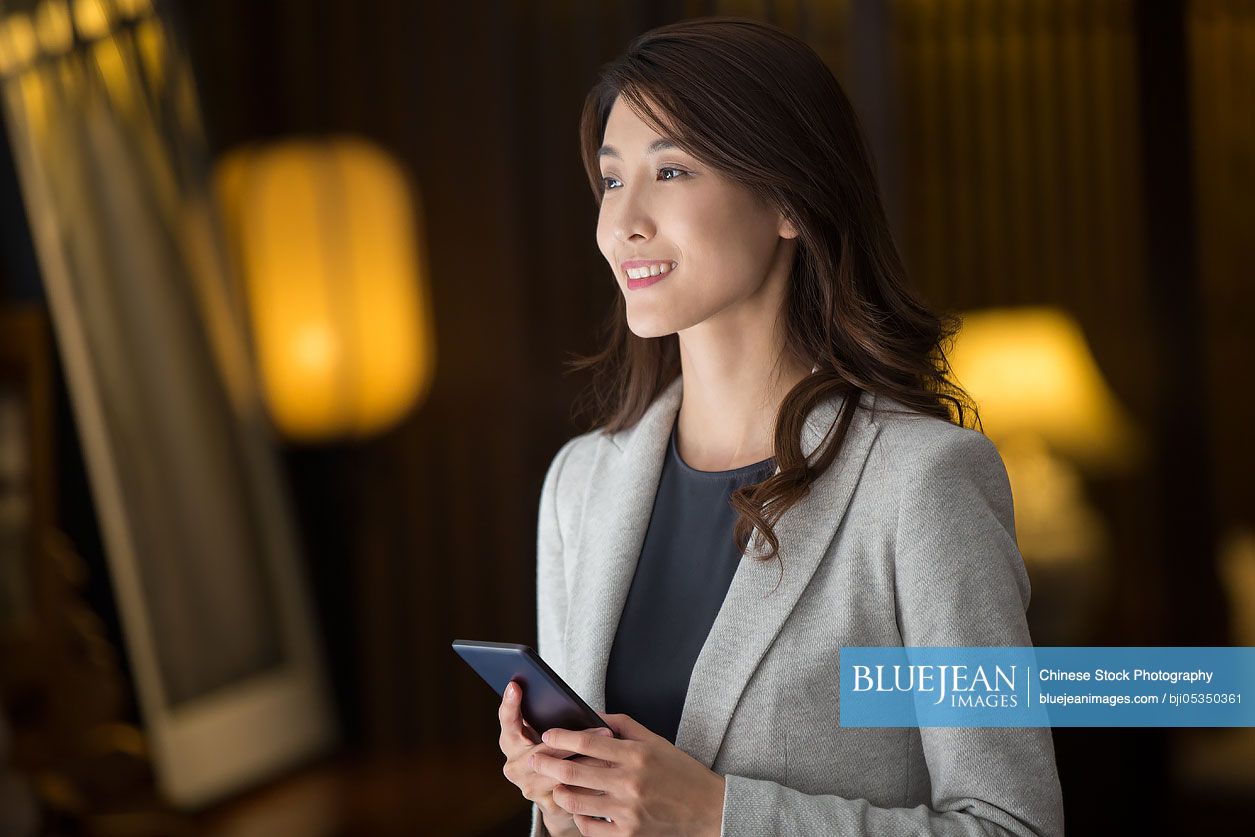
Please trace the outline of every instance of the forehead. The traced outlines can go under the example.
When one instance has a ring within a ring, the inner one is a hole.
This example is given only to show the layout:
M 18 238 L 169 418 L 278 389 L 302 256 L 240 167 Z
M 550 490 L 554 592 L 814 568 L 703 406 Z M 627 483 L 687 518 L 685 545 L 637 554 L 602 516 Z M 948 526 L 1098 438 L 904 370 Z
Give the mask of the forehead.
M 626 156 L 647 156 L 662 150 L 679 148 L 668 137 L 657 132 L 633 110 L 623 97 L 619 96 L 615 100 L 608 117 L 604 133 L 603 144 L 598 153 L 599 158 L 621 159 Z
M 607 120 L 605 132 L 608 137 L 612 133 L 628 135 L 638 135 L 648 139 L 660 136 L 632 107 L 621 94 L 615 99 Z

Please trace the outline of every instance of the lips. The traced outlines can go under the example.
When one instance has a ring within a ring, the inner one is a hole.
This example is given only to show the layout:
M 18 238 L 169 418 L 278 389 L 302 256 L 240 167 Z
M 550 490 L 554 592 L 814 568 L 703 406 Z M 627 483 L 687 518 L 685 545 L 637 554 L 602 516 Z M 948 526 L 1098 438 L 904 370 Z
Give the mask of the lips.
M 657 283 L 669 277 L 677 269 L 673 269 L 667 273 L 662 273 L 657 275 L 653 275 L 637 279 L 629 277 L 627 279 L 627 285 L 630 290 L 636 290 L 644 288 Z

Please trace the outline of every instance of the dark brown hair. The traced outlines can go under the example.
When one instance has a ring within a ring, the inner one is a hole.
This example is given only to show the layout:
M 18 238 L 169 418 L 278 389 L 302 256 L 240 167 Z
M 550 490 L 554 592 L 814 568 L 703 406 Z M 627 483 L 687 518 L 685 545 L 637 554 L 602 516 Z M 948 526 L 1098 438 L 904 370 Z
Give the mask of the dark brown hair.
M 733 537 L 743 551 L 755 527 L 772 547 L 764 561 L 778 556 L 779 543 L 772 526 L 835 460 L 863 391 L 886 395 L 911 410 L 964 424 L 964 414 L 976 412 L 968 397 L 951 379 L 944 348 L 959 326 L 957 319 L 932 312 L 907 284 L 903 264 L 891 236 L 871 162 L 855 112 L 833 74 L 808 44 L 775 26 L 743 18 L 718 17 L 691 20 L 654 29 L 637 37 L 621 57 L 604 66 L 584 104 L 580 124 L 582 159 L 599 207 L 604 191 L 597 155 L 611 108 L 619 95 L 652 129 L 782 213 L 800 233 L 786 293 L 782 354 L 819 369 L 796 385 L 783 400 L 775 424 L 774 447 L 779 474 L 734 492 L 731 503 L 739 513 Z M 592 369 L 592 380 L 583 400 L 595 413 L 594 426 L 610 434 L 636 423 L 660 392 L 681 374 L 677 334 L 641 339 L 627 327 L 623 293 L 616 293 L 603 351 L 567 362 L 574 370 Z M 800 433 L 813 406 L 836 396 L 845 396 L 842 410 L 812 463 L 803 458 Z

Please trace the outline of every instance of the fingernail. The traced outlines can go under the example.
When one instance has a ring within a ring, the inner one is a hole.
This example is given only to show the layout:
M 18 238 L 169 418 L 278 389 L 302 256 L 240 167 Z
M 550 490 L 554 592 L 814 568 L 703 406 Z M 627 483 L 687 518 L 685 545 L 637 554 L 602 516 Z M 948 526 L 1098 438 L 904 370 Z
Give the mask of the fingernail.
M 548 743 L 551 741 L 552 735 L 549 731 L 547 731 L 541 735 L 543 742 Z
M 517 686 L 512 681 L 507 687 L 507 699 L 511 701 L 515 700 L 517 696 Z

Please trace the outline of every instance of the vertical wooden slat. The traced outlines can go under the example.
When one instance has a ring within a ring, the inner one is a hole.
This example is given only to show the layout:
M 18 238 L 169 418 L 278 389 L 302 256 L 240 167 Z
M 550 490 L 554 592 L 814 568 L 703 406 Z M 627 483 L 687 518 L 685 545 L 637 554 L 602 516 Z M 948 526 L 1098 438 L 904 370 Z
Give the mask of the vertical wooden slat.
M 1255 4 L 1233 0 L 1201 0 L 1191 5 L 1189 14 L 1192 63 L 1193 131 L 1197 177 L 1201 281 L 1203 293 L 1212 412 L 1217 418 L 1214 467 L 1217 475 L 1219 516 L 1227 527 L 1255 525 L 1246 486 L 1255 458 L 1245 441 L 1255 417 L 1255 398 L 1249 385 L 1234 385 L 1250 379 L 1248 359 L 1253 353 L 1249 316 L 1255 308 L 1255 284 L 1252 280 L 1255 249 L 1249 230 L 1251 197 L 1255 192 L 1255 118 L 1249 105 L 1255 80 Z M 1234 106 L 1241 100 L 1248 106 Z
M 1092 144 L 1090 179 L 1093 204 L 1094 252 L 1092 256 L 1099 279 L 1090 301 L 1091 312 L 1112 310 L 1127 279 L 1122 273 L 1123 265 L 1115 236 L 1115 215 L 1119 210 L 1117 181 L 1114 174 L 1115 150 L 1113 103 L 1114 98 L 1112 65 L 1113 61 L 1112 29 L 1115 24 L 1111 12 L 1114 3 L 1108 0 L 1096 3 L 1089 21 L 1089 36 L 1087 47 L 1088 84 L 1091 96 L 1093 129 L 1090 134 Z
M 1158 447 L 1160 531 L 1165 553 L 1161 561 L 1173 605 L 1154 628 L 1187 644 L 1223 644 L 1223 615 L 1214 564 L 1216 539 L 1212 505 L 1210 405 L 1206 390 L 1202 292 L 1198 272 L 1199 224 L 1195 214 L 1192 137 L 1188 122 L 1187 63 L 1184 13 L 1180 5 L 1136 5 L 1135 18 L 1139 41 L 1138 70 L 1141 134 L 1145 137 L 1142 179 L 1146 186 L 1147 264 L 1146 276 L 1152 302 L 1152 324 L 1160 337 L 1154 358 L 1159 373 L 1158 402 L 1150 424 Z
M 892 19 L 894 50 L 894 75 L 898 82 L 898 119 L 904 137 L 918 136 L 923 129 L 920 114 L 924 105 L 919 83 L 921 74 L 919 16 L 916 2 L 904 2 L 894 6 Z M 918 155 L 910 152 L 914 143 L 904 142 L 900 145 L 903 189 L 899 197 L 903 204 L 903 222 L 899 240 L 908 274 L 917 286 L 923 286 L 921 259 L 923 243 L 917 225 L 911 221 L 916 211 L 914 204 L 920 199 L 921 169 L 918 163 Z
M 999 37 L 996 15 L 999 0 L 980 0 L 972 5 L 972 38 L 970 46 L 971 82 L 973 87 L 974 163 L 973 168 L 978 199 L 977 226 L 975 232 L 980 240 L 972 242 L 979 269 L 979 289 L 974 297 L 980 299 L 991 298 L 1007 285 L 1010 268 L 1009 261 L 1005 256 L 1007 215 L 1003 201 L 1002 184 L 1006 175 L 1002 137 L 1003 113 L 998 106 L 998 91 L 1001 75 L 997 62 L 996 42 Z
M 1040 223 L 1038 246 L 1035 256 L 1043 265 L 1038 299 L 1057 300 L 1065 263 L 1060 250 L 1062 218 L 1060 145 L 1062 120 L 1067 118 L 1061 106 L 1058 82 L 1058 65 L 1054 48 L 1058 30 L 1057 18 L 1058 8 L 1054 0 L 1032 0 L 1032 31 L 1034 82 L 1031 94 L 1034 98 L 1034 157 L 1037 161 L 1036 184 L 1040 201 L 1037 217 Z
M 1092 182 L 1086 180 L 1086 159 L 1092 156 L 1094 149 L 1086 144 L 1086 127 L 1090 117 L 1087 79 L 1082 77 L 1079 8 L 1077 0 L 1057 0 L 1058 30 L 1055 38 L 1059 97 L 1059 123 L 1060 175 L 1057 187 L 1060 192 L 1060 235 L 1054 244 L 1060 256 L 1057 296 L 1044 301 L 1080 307 L 1094 280 L 1091 243 L 1089 239 Z
M 917 27 L 920 103 L 920 126 L 915 147 L 920 180 L 916 189 L 908 194 L 907 205 L 918 207 L 913 226 L 919 230 L 923 247 L 918 263 L 923 270 L 918 279 L 931 298 L 938 299 L 940 289 L 950 283 L 953 273 L 949 261 L 957 242 L 946 221 L 951 215 L 947 198 L 949 149 L 945 119 L 943 62 L 940 37 L 940 0 L 922 0 L 917 5 Z
M 966 59 L 968 55 L 970 10 L 969 4 L 952 0 L 941 5 L 944 11 L 943 27 L 944 35 L 943 49 L 945 86 L 943 105 L 951 179 L 948 185 L 950 227 L 949 279 L 961 300 L 971 300 L 977 271 L 975 228 L 976 219 L 972 132 L 974 113 L 970 104 L 971 84 Z
M 1035 255 L 1040 229 L 1037 220 L 1037 193 L 1035 188 L 1031 109 L 1029 36 L 1021 4 L 1004 4 L 1000 7 L 1004 15 L 1001 33 L 1002 46 L 1000 75 L 1004 78 L 1005 102 L 1003 116 L 1007 124 L 1007 151 L 1005 173 L 1009 198 L 1003 208 L 1009 249 L 1001 293 L 1012 297 L 1006 301 L 1030 302 L 1031 288 L 1040 287 L 1041 267 Z M 998 300 L 998 290 L 989 299 Z

